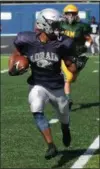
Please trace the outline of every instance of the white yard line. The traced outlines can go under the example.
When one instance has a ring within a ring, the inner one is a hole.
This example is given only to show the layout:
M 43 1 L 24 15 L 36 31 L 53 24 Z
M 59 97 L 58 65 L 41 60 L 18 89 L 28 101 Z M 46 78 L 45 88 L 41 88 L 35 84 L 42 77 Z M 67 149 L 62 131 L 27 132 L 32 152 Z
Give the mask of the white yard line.
M 8 72 L 8 69 L 4 69 L 6 70 L 1 70 L 1 73 L 5 73 Z
M 5 59 L 9 58 L 10 54 L 6 55 L 1 55 L 1 59 Z
M 76 169 L 77 168 L 78 169 L 79 168 L 80 169 L 84 167 L 84 166 L 92 156 L 95 151 L 99 149 L 99 142 L 100 136 L 98 135 L 97 137 L 89 147 L 85 153 L 79 157 L 79 159 L 70 167 Z
M 99 61 L 95 61 L 94 63 L 99 64 L 100 62 Z
M 3 49 L 9 47 L 9 45 L 2 45 L 0 46 L 2 50 Z
M 92 73 L 96 73 L 100 71 L 97 70 L 93 70 Z
M 1 37 L 5 37 L 3 36 L 7 37 L 12 36 L 16 36 L 18 34 L 1 34 Z
M 95 119 L 98 121 L 100 121 L 100 118 Z

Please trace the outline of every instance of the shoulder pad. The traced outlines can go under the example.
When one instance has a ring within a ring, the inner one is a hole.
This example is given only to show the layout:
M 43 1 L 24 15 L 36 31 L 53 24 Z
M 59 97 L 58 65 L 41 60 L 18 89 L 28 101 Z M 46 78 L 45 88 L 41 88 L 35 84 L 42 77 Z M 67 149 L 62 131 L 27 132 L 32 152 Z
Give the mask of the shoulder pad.
M 72 46 L 74 40 L 71 38 L 65 35 L 64 35 L 62 39 L 61 46 L 63 45 L 64 46 L 68 48 L 70 48 L 70 46 Z
M 36 39 L 36 33 L 34 32 L 28 31 L 24 31 L 26 32 L 19 32 L 14 42 L 14 43 L 16 46 L 20 44 L 24 44 L 22 43 L 27 44 L 34 43 L 34 42 Z

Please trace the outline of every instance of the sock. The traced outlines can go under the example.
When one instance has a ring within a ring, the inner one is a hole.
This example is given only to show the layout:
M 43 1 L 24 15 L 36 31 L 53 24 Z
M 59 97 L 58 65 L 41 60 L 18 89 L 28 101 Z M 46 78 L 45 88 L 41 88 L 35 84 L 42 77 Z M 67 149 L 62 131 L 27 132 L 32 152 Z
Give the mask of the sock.
M 51 148 L 55 146 L 54 143 L 48 143 L 48 148 Z
M 69 124 L 65 124 L 61 123 L 61 127 L 62 131 L 66 133 L 66 131 L 69 127 Z
M 68 100 L 71 99 L 71 94 L 69 92 L 67 95 L 66 93 L 66 97 Z
M 40 131 L 43 131 L 49 128 L 50 127 L 48 121 L 44 115 L 44 113 L 40 112 L 35 112 L 37 113 L 33 113 L 33 116 L 35 120 L 36 124 Z

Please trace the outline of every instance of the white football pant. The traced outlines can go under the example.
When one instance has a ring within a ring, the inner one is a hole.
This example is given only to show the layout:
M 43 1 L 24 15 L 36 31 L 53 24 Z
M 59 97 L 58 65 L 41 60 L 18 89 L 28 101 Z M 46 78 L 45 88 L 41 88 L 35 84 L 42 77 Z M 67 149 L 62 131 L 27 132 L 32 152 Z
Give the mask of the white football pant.
M 45 105 L 49 102 L 56 110 L 58 118 L 59 118 L 59 121 L 65 124 L 68 124 L 69 122 L 69 109 L 68 102 L 65 95 L 64 90 L 64 89 L 51 90 L 43 87 L 39 85 L 34 85 L 36 86 L 30 86 L 29 94 L 28 99 L 30 106 L 31 112 L 33 113 L 38 112 L 42 112 L 40 113 L 44 112 Z
M 99 43 L 100 39 L 100 38 L 98 34 L 91 34 L 91 37 L 93 41 L 93 44 L 91 46 L 91 50 L 92 54 L 95 54 L 96 51 L 99 52 L 100 42 Z

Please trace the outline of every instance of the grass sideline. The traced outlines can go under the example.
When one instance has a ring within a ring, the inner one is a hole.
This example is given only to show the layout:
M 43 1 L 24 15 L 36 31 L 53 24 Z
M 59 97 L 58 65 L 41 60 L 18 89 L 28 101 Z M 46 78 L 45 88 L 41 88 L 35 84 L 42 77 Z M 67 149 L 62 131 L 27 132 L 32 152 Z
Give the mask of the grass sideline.
M 74 101 L 74 105 L 71 114 L 71 124 L 72 142 L 71 147 L 67 149 L 63 146 L 61 138 L 62 136 L 60 131 L 60 127 L 58 123 L 51 125 L 51 127 L 53 134 L 54 141 L 59 149 L 60 153 L 57 157 L 47 162 L 44 158 L 44 154 L 47 148 L 44 142 L 33 121 L 29 108 L 27 101 L 28 89 L 26 81 L 28 74 L 26 73 L 25 75 L 17 77 L 10 77 L 7 73 L 1 74 L 1 99 L 2 97 L 1 104 L 1 168 L 70 168 L 75 161 L 79 158 L 79 156 L 83 154 L 91 143 L 99 133 L 99 121 L 96 120 L 99 118 L 99 91 L 98 93 L 99 87 L 99 73 L 92 73 L 93 70 L 99 69 L 99 65 L 94 62 L 99 60 L 99 57 L 90 57 L 90 58 L 85 68 L 81 73 L 78 78 L 76 82 L 72 84 L 72 97 Z M 93 158 L 95 158 L 95 163 L 93 163 L 93 159 L 91 158 L 89 163 L 87 167 L 94 168 L 98 168 L 98 155 L 98 151 L 94 154 Z M 47 105 L 45 112 L 48 119 L 55 117 L 55 113 L 51 106 Z M 6 57 L 1 57 L 1 66 L 2 70 L 7 69 L 7 61 Z

